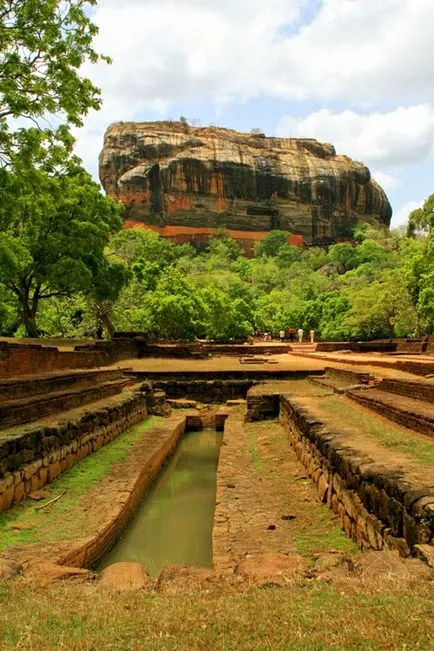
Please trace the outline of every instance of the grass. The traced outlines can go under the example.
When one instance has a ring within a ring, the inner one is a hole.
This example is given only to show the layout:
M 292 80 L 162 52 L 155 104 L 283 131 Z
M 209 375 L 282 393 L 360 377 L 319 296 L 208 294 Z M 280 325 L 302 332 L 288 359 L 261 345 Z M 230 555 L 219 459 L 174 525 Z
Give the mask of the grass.
M 338 519 L 328 507 L 324 504 L 318 502 L 312 510 L 312 514 L 315 524 L 308 529 L 302 530 L 296 530 L 294 534 L 297 552 L 306 558 L 310 559 L 314 553 L 319 553 L 331 550 L 344 552 L 351 555 L 358 553 L 360 551 L 358 546 L 352 539 L 347 537 L 339 524 Z
M 257 472 L 262 475 L 264 474 L 264 460 L 255 438 L 251 437 L 249 441 L 249 453 L 254 467 Z
M 393 449 L 406 454 L 423 464 L 433 466 L 434 464 L 434 443 L 420 438 L 416 434 L 413 436 L 405 433 L 403 429 L 390 425 L 370 414 L 365 412 L 363 414 L 363 418 L 358 418 L 355 424 L 355 411 L 356 407 L 345 402 L 343 399 L 336 396 L 331 399 L 326 399 L 319 401 L 318 406 L 332 416 L 337 418 L 342 422 L 350 423 L 354 427 L 361 431 L 362 434 L 374 439 L 384 447 Z
M 177 594 L 122 593 L 117 595 L 99 590 L 95 585 L 87 586 L 59 585 L 42 588 L 29 581 L 22 580 L 6 585 L 0 585 L 0 649 L 81 649 L 85 650 L 172 649 L 250 649 L 296 650 L 300 651 L 360 649 L 394 649 L 429 650 L 433 648 L 434 614 L 433 602 L 426 593 L 402 595 L 344 593 L 324 584 L 318 583 L 282 588 L 273 587 L 265 589 L 239 588 L 229 585 L 212 585 L 204 590 L 197 589 Z
M 0 515 L 0 550 L 20 544 L 31 544 L 41 542 L 53 542 L 84 535 L 91 530 L 93 523 L 87 521 L 86 515 L 79 506 L 81 498 L 91 489 L 108 475 L 113 464 L 124 460 L 131 448 L 132 444 L 162 419 L 154 416 L 129 428 L 110 443 L 78 463 L 54 482 L 43 489 L 48 493 L 46 502 L 65 491 L 65 495 L 46 509 L 35 510 L 36 503 L 27 499 Z M 17 530 L 12 529 L 15 524 L 30 528 Z M 36 505 L 43 505 L 42 501 Z

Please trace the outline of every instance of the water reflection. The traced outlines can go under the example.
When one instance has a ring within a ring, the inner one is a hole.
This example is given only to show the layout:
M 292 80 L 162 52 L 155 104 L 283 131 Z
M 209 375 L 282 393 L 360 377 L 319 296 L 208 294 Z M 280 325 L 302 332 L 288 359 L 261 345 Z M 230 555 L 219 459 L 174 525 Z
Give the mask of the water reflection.
M 188 433 L 184 436 L 170 462 L 160 475 L 143 502 L 130 526 L 116 546 L 103 561 L 101 568 L 120 561 L 139 562 L 146 567 L 151 576 L 156 577 L 164 566 L 170 564 L 179 564 L 200 567 L 212 567 L 212 529 L 215 505 L 216 483 L 216 471 L 222 435 L 211 429 Z

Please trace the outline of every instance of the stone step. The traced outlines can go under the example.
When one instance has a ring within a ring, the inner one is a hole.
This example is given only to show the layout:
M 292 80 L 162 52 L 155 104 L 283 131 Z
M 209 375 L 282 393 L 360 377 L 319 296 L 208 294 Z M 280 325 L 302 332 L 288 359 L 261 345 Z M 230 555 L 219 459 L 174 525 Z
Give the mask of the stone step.
M 434 382 L 419 380 L 404 380 L 392 378 L 383 378 L 379 384 L 377 389 L 390 393 L 407 397 L 413 398 L 434 404 Z
M 119 378 L 90 386 L 78 388 L 69 388 L 63 391 L 58 391 L 0 402 L 0 429 L 11 427 L 36 420 L 40 418 L 61 412 L 108 397 L 116 395 L 129 385 L 131 385 L 131 380 L 127 378 Z
M 73 389 L 91 387 L 98 383 L 120 379 L 128 369 L 117 369 L 109 368 L 107 369 L 79 370 L 59 372 L 47 373 L 39 375 L 31 375 L 23 377 L 0 379 L 0 401 L 11 400 L 33 396 L 48 394 L 59 391 L 66 391 L 70 388 Z
M 292 353 L 311 353 L 316 352 L 316 344 L 304 343 L 298 344 L 300 343 L 291 343 L 290 347 Z
M 434 405 L 414 398 L 395 395 L 375 388 L 362 390 L 350 390 L 345 394 L 351 399 L 401 425 L 423 434 L 434 437 Z

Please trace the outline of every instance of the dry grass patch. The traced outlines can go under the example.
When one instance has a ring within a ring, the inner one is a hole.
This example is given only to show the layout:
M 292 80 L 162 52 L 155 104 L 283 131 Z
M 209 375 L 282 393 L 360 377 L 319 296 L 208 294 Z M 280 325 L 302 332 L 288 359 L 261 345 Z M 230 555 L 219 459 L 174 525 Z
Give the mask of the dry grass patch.
M 170 649 L 290 649 L 311 651 L 323 649 L 432 649 L 434 638 L 433 622 L 434 610 L 428 594 L 416 593 L 409 596 L 343 594 L 324 584 L 308 584 L 301 587 L 254 589 L 224 583 L 191 593 L 168 595 L 135 593 L 114 595 L 99 590 L 95 585 L 85 586 L 57 585 L 43 589 L 29 580 L 20 580 L 7 585 L 0 585 L 0 649 L 81 649 L 85 650 Z

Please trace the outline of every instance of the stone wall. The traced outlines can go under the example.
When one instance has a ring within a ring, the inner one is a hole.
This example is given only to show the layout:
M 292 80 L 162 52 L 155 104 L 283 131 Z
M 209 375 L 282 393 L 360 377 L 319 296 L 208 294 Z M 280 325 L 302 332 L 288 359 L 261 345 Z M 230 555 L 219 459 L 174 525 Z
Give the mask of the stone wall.
M 340 386 L 348 386 L 360 384 L 369 384 L 370 374 L 368 373 L 353 371 L 348 369 L 344 369 L 331 367 L 325 367 L 325 372 L 326 378 L 331 380 L 335 382 Z
M 55 347 L 42 346 L 38 344 L 13 344 L 5 342 L 0 342 L 0 377 L 12 377 L 24 375 L 46 373 L 78 368 L 85 369 L 111 365 L 118 361 L 137 357 L 137 349 L 134 341 L 115 340 L 108 342 L 97 342 L 93 344 L 77 346 L 73 350 L 63 351 Z
M 247 394 L 247 410 L 245 418 L 246 422 L 252 422 L 276 417 L 279 415 L 280 401 L 280 394 L 271 388 L 272 389 L 268 389 L 265 384 L 250 388 Z
M 168 344 L 150 344 L 145 341 L 138 338 L 136 341 L 138 351 L 136 355 L 140 358 L 154 357 L 161 358 L 206 358 L 211 355 L 216 356 L 227 356 L 272 355 L 289 353 L 291 349 L 290 345 L 282 346 L 277 346 L 274 344 L 260 344 L 252 345 L 240 343 L 241 344 L 230 344 L 206 343 L 198 344 L 194 343 Z
M 74 368 L 91 368 L 105 365 L 109 363 L 107 356 L 103 351 L 96 350 L 76 351 L 60 351 L 54 347 L 44 347 L 39 345 L 11 344 L 4 342 L 0 342 L 0 377 L 12 377 L 29 374 L 43 373 Z
M 376 340 L 372 341 L 361 342 L 345 341 L 318 342 L 316 345 L 316 352 L 338 352 L 342 350 L 348 350 L 361 353 L 366 352 L 381 352 L 386 353 L 391 352 L 395 352 L 398 344 L 396 340 Z
M 410 485 L 396 469 L 389 471 L 362 454 L 344 446 L 338 438 L 319 421 L 312 417 L 293 400 L 286 396 L 280 396 L 280 421 L 289 434 L 291 444 L 297 456 L 316 485 L 319 498 L 338 515 L 345 533 L 354 539 L 362 549 L 381 549 L 386 546 L 399 551 L 405 557 L 415 551 L 414 545 L 434 543 L 434 491 L 423 487 Z
M 29 428 L 20 435 L 0 439 L 0 512 L 5 511 L 14 503 L 19 502 L 32 492 L 53 481 L 62 473 L 90 454 L 110 442 L 128 427 L 147 417 L 146 397 L 137 394 L 119 401 L 117 405 L 85 414 L 75 422 L 66 422 L 51 427 Z
M 158 390 L 164 391 L 167 397 L 172 398 L 188 398 L 205 403 L 223 403 L 230 399 L 245 398 L 248 390 L 256 382 L 252 379 L 230 380 L 169 380 L 153 381 L 152 388 L 158 392 Z
M 187 428 L 187 415 L 174 415 L 155 427 L 158 429 L 158 445 L 150 448 L 143 462 L 137 475 L 128 477 L 122 492 L 122 500 L 110 508 L 106 520 L 93 535 L 72 545 L 69 551 L 56 561 L 60 564 L 68 566 L 92 567 L 112 548 L 127 525 L 137 508 L 140 504 L 147 489 L 156 477 L 161 467 L 173 452 Z
M 428 383 L 425 381 L 406 381 L 401 379 L 383 378 L 377 388 L 380 390 L 404 396 L 422 400 L 430 403 L 434 403 L 434 384 Z

